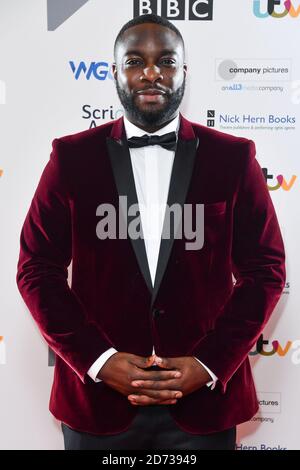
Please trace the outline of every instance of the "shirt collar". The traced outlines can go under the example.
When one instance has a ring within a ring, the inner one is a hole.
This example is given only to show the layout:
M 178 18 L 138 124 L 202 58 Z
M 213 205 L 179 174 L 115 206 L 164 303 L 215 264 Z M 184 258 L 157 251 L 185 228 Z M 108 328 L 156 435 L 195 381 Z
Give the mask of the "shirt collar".
M 176 117 L 173 120 L 163 127 L 152 133 L 147 132 L 144 130 L 138 127 L 132 123 L 127 119 L 125 115 L 123 116 L 124 120 L 124 125 L 126 133 L 127 139 L 133 136 L 135 136 L 139 137 L 145 135 L 145 134 L 150 135 L 160 135 L 174 131 L 178 134 L 179 124 L 179 112 Z

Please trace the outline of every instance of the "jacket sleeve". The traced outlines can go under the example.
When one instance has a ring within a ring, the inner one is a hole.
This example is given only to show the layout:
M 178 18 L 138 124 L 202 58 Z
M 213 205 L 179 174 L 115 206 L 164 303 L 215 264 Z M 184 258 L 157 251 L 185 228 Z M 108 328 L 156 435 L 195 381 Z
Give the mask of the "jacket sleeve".
M 251 140 L 241 144 L 247 155 L 237 191 L 233 217 L 232 256 L 232 271 L 236 280 L 232 293 L 222 309 L 212 330 L 195 344 L 189 352 L 207 365 L 218 377 L 222 392 L 225 393 L 227 384 L 233 375 L 246 358 L 259 337 L 279 299 L 285 284 L 285 255 L 283 242 L 274 207 L 260 166 L 255 157 L 255 144 Z
M 104 333 L 94 322 L 88 320 L 87 313 L 75 292 L 69 286 L 67 280 L 68 273 L 67 269 L 72 259 L 72 242 L 71 213 L 67 189 L 68 185 L 64 174 L 62 161 L 63 151 L 67 144 L 55 138 L 50 159 L 43 172 L 33 198 L 22 229 L 20 240 L 20 252 L 17 271 L 17 284 L 20 292 L 43 337 L 56 354 L 62 358 L 73 370 L 84 383 L 91 379 L 87 377 L 87 372 L 92 363 L 105 351 L 113 346 Z

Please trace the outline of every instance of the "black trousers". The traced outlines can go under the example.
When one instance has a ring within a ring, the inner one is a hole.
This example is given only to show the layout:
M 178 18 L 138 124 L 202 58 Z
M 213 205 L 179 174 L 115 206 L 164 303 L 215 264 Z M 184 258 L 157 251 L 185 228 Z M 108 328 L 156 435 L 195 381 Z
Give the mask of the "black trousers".
M 170 449 L 199 450 L 234 450 L 236 439 L 236 427 L 231 428 L 224 431 L 205 435 L 193 434 L 184 431 L 180 429 L 169 412 L 170 405 L 151 405 L 149 406 L 139 406 L 139 410 L 127 431 L 121 433 L 102 436 L 77 431 L 72 429 L 64 423 L 61 423 L 64 439 L 65 450 L 123 450 L 127 449 L 132 450 L 145 450 L 158 449 L 165 450 Z

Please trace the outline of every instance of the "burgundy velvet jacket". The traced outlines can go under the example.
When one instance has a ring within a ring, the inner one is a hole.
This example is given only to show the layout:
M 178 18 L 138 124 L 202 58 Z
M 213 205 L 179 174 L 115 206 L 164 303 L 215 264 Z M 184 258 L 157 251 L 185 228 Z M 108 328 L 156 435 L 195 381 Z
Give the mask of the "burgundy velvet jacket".
M 260 335 L 281 295 L 285 282 L 285 261 L 284 246 L 277 219 L 262 171 L 255 157 L 255 145 L 251 140 L 232 136 L 189 121 L 180 114 L 180 127 L 168 197 L 168 204 L 204 204 L 204 247 L 199 250 L 185 250 L 186 237 L 162 239 L 155 282 L 152 287 L 143 238 L 120 238 L 100 240 L 96 235 L 96 226 L 100 219 L 95 212 L 100 203 L 114 204 L 118 215 L 119 195 L 128 196 L 128 206 L 138 201 L 122 117 L 93 129 L 54 140 L 50 159 L 44 170 L 34 196 L 21 233 L 21 246 L 17 277 L 19 290 L 45 340 L 57 355 L 49 407 L 54 416 L 76 430 L 102 435 L 123 432 L 130 426 L 138 410 L 126 397 L 108 386 L 105 382 L 95 383 L 86 373 L 98 356 L 112 346 L 119 351 L 147 357 L 151 355 L 153 344 L 157 354 L 163 357 L 196 356 L 220 378 L 214 391 L 205 386 L 183 397 L 174 405 L 168 405 L 173 418 L 184 431 L 197 434 L 217 432 L 248 420 L 258 411 L 258 404 L 248 354 Z M 72 287 L 67 284 L 67 269 L 72 260 Z

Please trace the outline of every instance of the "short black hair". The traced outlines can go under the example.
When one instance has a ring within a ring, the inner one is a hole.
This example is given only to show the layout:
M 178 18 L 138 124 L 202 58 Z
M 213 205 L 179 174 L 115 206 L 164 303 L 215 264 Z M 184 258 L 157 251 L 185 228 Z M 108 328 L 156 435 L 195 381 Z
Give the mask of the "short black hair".
M 114 57 L 116 60 L 116 51 L 118 44 L 121 40 L 124 32 L 131 27 L 141 24 L 148 23 L 153 23 L 164 26 L 175 32 L 181 41 L 183 48 L 183 52 L 185 49 L 184 41 L 180 32 L 175 25 L 168 20 L 158 15 L 154 14 L 145 14 L 132 19 L 125 24 L 123 26 L 119 32 L 115 40 L 114 47 Z

